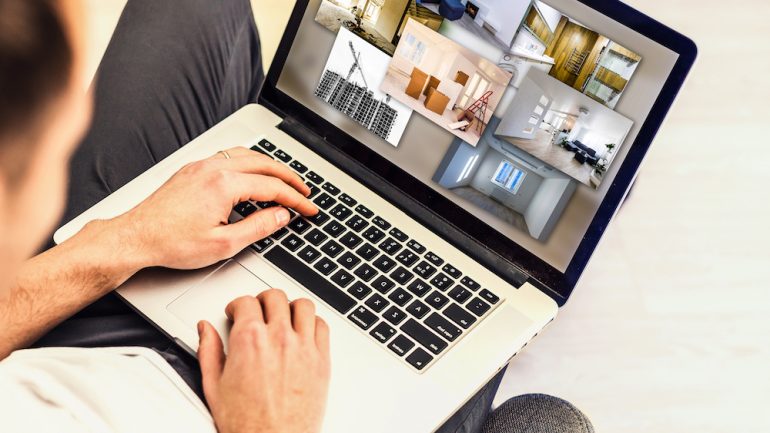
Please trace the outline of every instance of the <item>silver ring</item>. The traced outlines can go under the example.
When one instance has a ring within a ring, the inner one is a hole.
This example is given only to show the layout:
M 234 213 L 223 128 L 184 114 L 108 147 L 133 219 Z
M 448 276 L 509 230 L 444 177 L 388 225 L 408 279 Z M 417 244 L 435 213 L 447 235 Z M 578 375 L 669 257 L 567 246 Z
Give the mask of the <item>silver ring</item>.
M 231 159 L 231 157 L 228 152 L 223 150 L 224 151 L 220 151 L 217 153 L 221 153 L 227 160 Z

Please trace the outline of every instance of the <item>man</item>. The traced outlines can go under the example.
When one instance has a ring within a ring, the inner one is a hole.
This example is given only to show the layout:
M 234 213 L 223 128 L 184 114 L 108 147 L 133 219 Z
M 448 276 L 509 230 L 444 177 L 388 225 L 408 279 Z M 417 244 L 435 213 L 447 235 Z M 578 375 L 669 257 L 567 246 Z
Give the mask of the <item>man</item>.
M 0 318 L 0 423 L 3 431 L 146 431 L 304 433 L 320 431 L 329 379 L 329 330 L 308 299 L 289 300 L 279 289 L 233 300 L 225 310 L 233 323 L 226 357 L 220 337 L 210 323 L 200 322 L 199 364 L 108 293 L 142 268 L 158 266 L 180 269 L 200 268 L 231 256 L 288 223 L 288 207 L 307 216 L 317 212 L 301 179 L 284 167 L 253 152 L 237 148 L 184 167 L 147 200 L 129 212 L 111 220 L 92 222 L 71 239 L 28 260 L 55 227 L 63 210 L 67 221 L 256 97 L 262 78 L 259 42 L 248 0 L 129 0 L 100 69 L 93 97 L 83 93 L 85 40 L 81 0 L 0 0 Z M 499 382 L 499 376 L 452 418 L 442 431 L 479 431 Z M 278 202 L 281 206 L 260 211 L 233 225 L 226 222 L 232 206 L 247 199 Z M 67 162 L 71 160 L 70 201 L 65 205 Z

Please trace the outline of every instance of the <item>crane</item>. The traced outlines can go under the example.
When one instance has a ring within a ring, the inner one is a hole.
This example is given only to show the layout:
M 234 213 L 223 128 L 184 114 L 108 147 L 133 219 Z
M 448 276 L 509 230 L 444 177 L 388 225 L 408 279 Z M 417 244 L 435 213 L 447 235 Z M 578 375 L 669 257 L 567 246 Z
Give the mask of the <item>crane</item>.
M 368 89 L 368 85 L 367 84 L 359 61 L 360 59 L 360 51 L 358 54 L 355 49 L 352 41 L 349 41 L 349 45 L 354 61 L 351 67 L 347 76 L 347 81 L 350 81 L 350 79 L 357 69 L 359 71 L 363 81 L 364 87 Z

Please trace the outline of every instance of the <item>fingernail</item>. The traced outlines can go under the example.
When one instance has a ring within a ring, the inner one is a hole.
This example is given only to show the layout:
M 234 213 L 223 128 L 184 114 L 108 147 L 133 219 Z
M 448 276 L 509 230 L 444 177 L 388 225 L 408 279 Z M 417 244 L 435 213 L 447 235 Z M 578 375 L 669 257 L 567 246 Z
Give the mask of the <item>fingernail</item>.
M 275 213 L 276 221 L 278 225 L 282 226 L 288 223 L 290 218 L 290 215 L 287 209 L 283 208 L 279 208 Z

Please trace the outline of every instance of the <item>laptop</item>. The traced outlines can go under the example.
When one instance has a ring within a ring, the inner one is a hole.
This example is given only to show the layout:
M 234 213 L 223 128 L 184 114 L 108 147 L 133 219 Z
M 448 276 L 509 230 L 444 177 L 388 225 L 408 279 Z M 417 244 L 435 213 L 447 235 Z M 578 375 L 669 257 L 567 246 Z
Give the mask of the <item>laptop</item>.
M 332 379 L 324 432 L 424 432 L 436 430 L 552 321 L 569 298 L 598 243 L 633 182 L 643 159 L 696 58 L 696 46 L 688 38 L 619 2 L 602 0 L 409 0 L 297 0 L 257 103 L 244 107 L 55 232 L 59 244 L 92 220 L 117 216 L 145 199 L 183 165 L 239 145 L 286 164 L 305 180 L 321 213 L 310 219 L 294 214 L 290 225 L 223 262 L 195 271 L 144 269 L 116 291 L 132 307 L 193 355 L 197 348 L 196 322 L 207 318 L 226 338 L 229 327 L 223 309 L 230 300 L 275 286 L 286 291 L 289 298 L 311 297 L 331 329 Z M 275 203 L 244 202 L 234 207 L 232 222 Z

